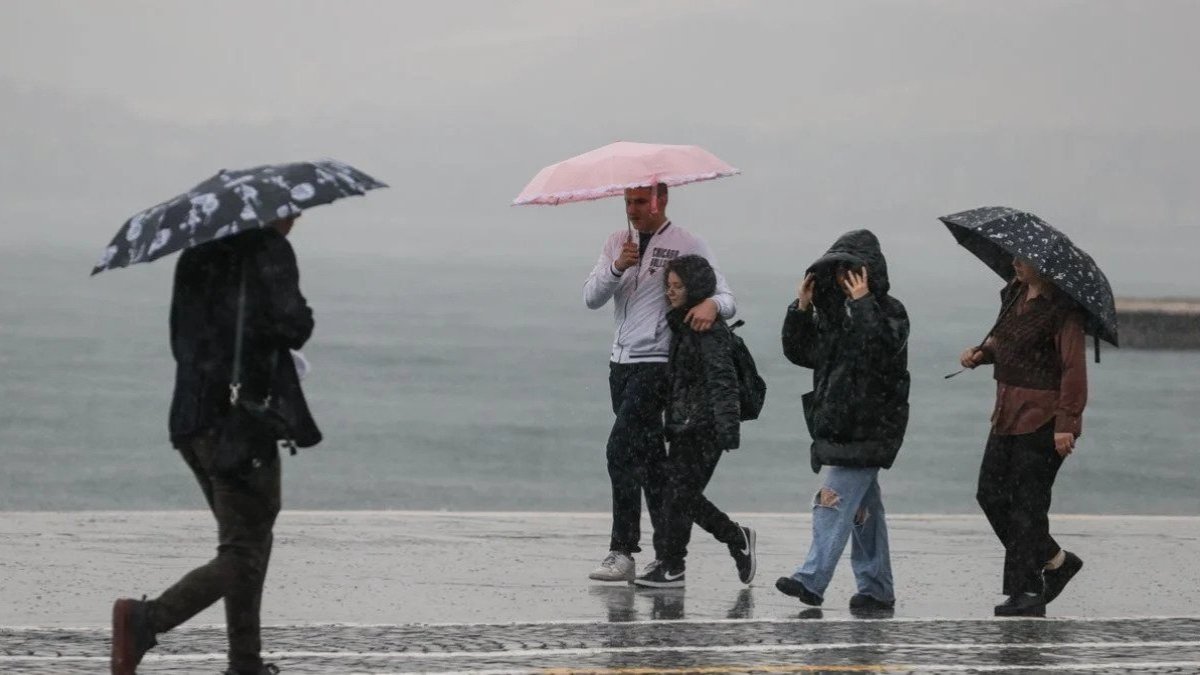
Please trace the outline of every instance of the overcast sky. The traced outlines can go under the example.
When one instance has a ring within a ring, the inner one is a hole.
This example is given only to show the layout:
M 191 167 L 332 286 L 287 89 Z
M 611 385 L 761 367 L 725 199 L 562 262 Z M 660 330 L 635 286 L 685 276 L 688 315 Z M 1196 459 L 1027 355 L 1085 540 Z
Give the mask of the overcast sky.
M 744 171 L 742 176 L 673 191 L 670 214 L 707 238 L 728 267 L 813 258 L 838 232 L 868 226 L 914 269 L 967 264 L 935 217 L 974 206 L 1000 203 L 1034 211 L 1073 235 L 1117 281 L 1184 284 L 1200 295 L 1200 283 L 1163 270 L 1187 262 L 1200 241 L 1200 80 L 1195 32 L 1200 23 L 1200 1 L 1032 1 L 626 2 L 331 2 L 72 2 L 8 0 L 0 5 L 0 98 L 6 119 L 0 134 L 0 243 L 76 243 L 100 250 L 129 214 L 187 188 L 220 168 L 333 155 L 391 183 L 394 188 L 310 214 L 303 248 L 408 255 L 593 257 L 606 231 L 622 225 L 619 202 L 513 209 L 506 204 L 542 166 L 617 139 L 701 144 Z

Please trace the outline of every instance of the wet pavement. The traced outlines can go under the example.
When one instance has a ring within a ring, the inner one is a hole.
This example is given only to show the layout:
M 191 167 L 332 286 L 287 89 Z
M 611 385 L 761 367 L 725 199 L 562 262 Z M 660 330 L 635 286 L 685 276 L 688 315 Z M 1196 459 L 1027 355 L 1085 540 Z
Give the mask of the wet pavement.
M 1054 672 L 1095 670 L 1200 673 L 1200 619 L 1050 620 L 828 620 L 795 618 L 791 620 L 675 621 L 640 622 L 374 626 L 320 625 L 271 627 L 264 632 L 271 659 L 288 673 L 367 673 L 476 671 L 537 672 L 557 669 L 576 672 L 986 672 Z M 107 632 L 96 629 L 0 629 L 3 672 L 24 673 L 103 672 L 106 665 Z M 148 656 L 140 673 L 218 673 L 223 663 L 223 632 L 218 628 L 183 628 Z
M 1060 517 L 1054 521 L 1056 538 L 1085 559 L 1085 568 L 1043 620 L 993 620 L 1001 556 L 982 517 L 909 516 L 890 519 L 898 602 L 894 618 L 852 616 L 845 603 L 855 590 L 847 561 L 837 575 L 822 610 L 807 609 L 772 588 L 775 577 L 789 573 L 807 544 L 807 515 L 749 514 L 739 518 L 759 529 L 759 576 L 749 589 L 738 582 L 726 550 L 697 530 L 690 551 L 686 590 L 639 590 L 627 585 L 589 582 L 585 575 L 604 553 L 608 520 L 601 514 L 502 514 L 285 512 L 280 519 L 264 604 L 265 644 L 285 673 L 528 672 L 561 669 L 583 672 L 1161 672 L 1200 673 L 1200 518 Z M 114 597 L 152 595 L 212 553 L 211 518 L 199 512 L 125 513 L 6 513 L 0 525 L 0 673 L 106 673 L 109 605 Z M 218 607 L 161 639 L 140 673 L 218 673 L 223 666 L 224 639 Z

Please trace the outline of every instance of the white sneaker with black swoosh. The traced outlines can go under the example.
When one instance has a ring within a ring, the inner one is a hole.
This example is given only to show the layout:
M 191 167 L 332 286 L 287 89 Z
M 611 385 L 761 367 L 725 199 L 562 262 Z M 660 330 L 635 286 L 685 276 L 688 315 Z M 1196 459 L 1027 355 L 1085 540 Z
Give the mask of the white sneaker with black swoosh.
M 681 588 L 685 586 L 685 578 L 684 567 L 680 564 L 676 570 L 663 562 L 635 578 L 634 584 L 641 587 L 658 588 Z

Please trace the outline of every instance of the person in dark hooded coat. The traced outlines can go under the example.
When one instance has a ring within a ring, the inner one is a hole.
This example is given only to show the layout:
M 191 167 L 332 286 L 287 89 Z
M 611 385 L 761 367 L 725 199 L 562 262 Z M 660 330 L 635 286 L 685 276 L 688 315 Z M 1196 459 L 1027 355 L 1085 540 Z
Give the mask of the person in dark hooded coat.
M 818 607 L 848 540 L 853 539 L 851 558 L 859 592 L 850 600 L 851 610 L 891 611 L 895 604 L 885 515 L 878 480 L 878 470 L 892 467 L 907 428 L 910 377 L 907 368 L 908 318 L 903 304 L 891 295 L 886 263 L 877 236 L 865 229 L 843 234 L 828 251 L 808 269 L 796 300 L 788 307 L 782 332 L 783 353 L 793 364 L 813 370 L 814 389 L 802 398 L 805 419 L 811 436 L 810 459 L 814 473 L 826 467 L 822 486 L 813 501 L 813 541 L 806 559 L 790 577 L 781 577 L 775 584 L 780 591 Z
M 699 525 L 729 547 L 741 582 L 749 584 L 755 575 L 755 530 L 735 522 L 702 494 L 724 452 L 740 447 L 740 402 L 732 332 L 720 317 L 708 332 L 695 331 L 685 320 L 689 310 L 716 292 L 718 277 L 706 258 L 692 254 L 673 259 L 666 267 L 664 281 L 670 309 L 666 317 L 672 333 L 668 366 L 668 398 L 665 415 L 665 436 L 669 443 L 668 459 L 661 464 L 662 506 L 666 529 L 661 547 L 656 547 L 656 562 L 634 580 L 635 585 L 650 587 L 684 587 L 685 560 L 693 522 Z

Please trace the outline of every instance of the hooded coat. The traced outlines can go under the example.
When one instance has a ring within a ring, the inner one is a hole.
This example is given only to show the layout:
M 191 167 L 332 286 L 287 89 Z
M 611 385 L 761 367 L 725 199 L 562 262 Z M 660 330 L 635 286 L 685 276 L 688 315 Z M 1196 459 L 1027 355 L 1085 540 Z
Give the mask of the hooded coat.
M 800 311 L 796 300 L 788 307 L 782 331 L 783 354 L 794 364 L 813 370 L 813 390 L 802 397 L 805 418 L 812 440 L 810 459 L 815 473 L 824 465 L 837 466 L 891 468 L 902 444 L 908 422 L 910 377 L 907 367 L 908 318 L 903 303 L 891 296 L 886 262 L 876 236 L 866 229 L 844 233 L 827 252 L 806 270 L 815 276 L 814 300 L 808 311 Z M 850 300 L 837 285 L 834 273 L 840 268 L 857 269 L 866 266 L 870 293 L 857 300 Z
M 672 332 L 668 365 L 669 399 L 666 408 L 666 435 L 670 441 L 684 433 L 700 434 L 711 438 L 718 449 L 736 449 L 740 443 L 740 415 L 737 373 L 733 355 L 732 332 L 720 317 L 708 332 L 696 332 L 684 320 L 688 311 L 715 293 L 718 285 L 715 270 L 702 256 L 686 255 L 675 259 L 668 264 L 663 282 L 673 271 L 686 287 L 687 297 L 684 306 L 670 310 L 667 319 Z

